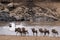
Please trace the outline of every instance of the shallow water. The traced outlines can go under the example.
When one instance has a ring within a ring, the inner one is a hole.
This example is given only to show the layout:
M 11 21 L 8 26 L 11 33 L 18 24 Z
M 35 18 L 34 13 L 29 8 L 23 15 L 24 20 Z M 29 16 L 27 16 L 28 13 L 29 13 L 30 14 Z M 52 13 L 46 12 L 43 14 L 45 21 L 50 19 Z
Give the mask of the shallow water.
M 49 26 L 24 26 L 23 23 L 20 23 L 20 25 L 15 25 L 15 23 L 13 22 L 11 23 L 12 27 L 10 29 L 9 26 L 6 26 L 0 27 L 0 35 L 16 35 L 15 29 L 16 28 L 21 27 L 19 28 L 25 27 L 26 29 L 27 31 L 28 29 L 29 34 L 26 35 L 29 36 L 33 36 L 33 34 L 31 30 L 31 28 L 36 28 L 34 29 L 38 30 L 38 36 L 43 36 L 45 34 L 41 34 L 38 29 L 41 28 L 45 29 L 43 28 L 45 28 L 49 30 L 50 32 L 49 36 L 53 37 L 54 36 L 51 31 L 51 29 L 56 29 L 57 30 L 59 34 L 58 37 L 60 37 L 60 27 L 54 26 L 55 27 Z M 21 35 L 19 33 L 17 35 Z M 46 36 L 48 36 L 47 34 Z M 57 36 L 56 34 L 55 36 Z M 35 34 L 35 36 L 36 36 L 36 35 Z

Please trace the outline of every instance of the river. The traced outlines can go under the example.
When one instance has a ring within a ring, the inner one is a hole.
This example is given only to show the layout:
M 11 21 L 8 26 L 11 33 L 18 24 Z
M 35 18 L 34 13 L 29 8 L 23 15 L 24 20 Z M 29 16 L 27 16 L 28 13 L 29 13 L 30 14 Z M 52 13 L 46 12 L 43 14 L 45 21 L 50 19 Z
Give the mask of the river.
M 58 37 L 60 37 L 60 27 L 58 26 L 53 26 L 55 27 L 51 26 L 47 25 L 49 26 L 24 26 L 24 23 L 23 22 L 19 23 L 21 24 L 15 25 L 15 22 L 11 22 L 9 23 L 13 26 L 10 28 L 7 24 L 6 26 L 2 26 L 2 28 L 0 25 L 0 35 L 16 35 L 15 29 L 16 28 L 21 27 L 19 28 L 25 27 L 26 29 L 27 31 L 28 29 L 29 34 L 26 35 L 29 36 L 33 36 L 33 34 L 31 30 L 31 28 L 36 28 L 34 29 L 38 30 L 38 36 L 43 36 L 43 34 L 40 34 L 39 30 L 37 29 L 42 28 L 44 29 L 45 28 L 49 30 L 50 32 L 49 36 L 53 37 L 54 36 L 51 31 L 51 29 L 56 29 L 57 30 L 59 34 Z M 21 35 L 19 33 L 17 35 Z M 48 36 L 48 35 L 47 34 L 47 36 Z

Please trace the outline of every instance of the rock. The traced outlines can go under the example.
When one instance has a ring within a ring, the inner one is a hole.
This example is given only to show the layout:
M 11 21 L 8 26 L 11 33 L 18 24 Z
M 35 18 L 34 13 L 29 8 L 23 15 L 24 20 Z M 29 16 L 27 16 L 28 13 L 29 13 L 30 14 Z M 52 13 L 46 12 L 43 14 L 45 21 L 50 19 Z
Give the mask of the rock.
M 8 12 L 10 11 L 6 8 L 2 11 Z
M 17 7 L 17 3 L 16 5 L 12 2 L 13 3 L 9 3 L 7 6 L 7 8 L 11 11 Z
M 11 2 L 6 0 L 5 0 L 1 0 L 2 5 L 3 4 L 7 4 Z
M 10 3 L 6 6 L 11 7 L 13 6 L 13 3 Z

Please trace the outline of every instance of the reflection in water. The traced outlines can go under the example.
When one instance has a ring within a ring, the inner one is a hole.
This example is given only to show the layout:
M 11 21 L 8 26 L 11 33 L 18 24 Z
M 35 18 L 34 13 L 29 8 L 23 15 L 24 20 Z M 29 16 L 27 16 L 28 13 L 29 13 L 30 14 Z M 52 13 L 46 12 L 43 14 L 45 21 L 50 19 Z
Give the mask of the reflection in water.
M 31 30 L 31 28 L 36 28 L 34 29 L 38 30 L 38 36 L 42 36 L 44 35 L 40 34 L 38 29 L 41 28 L 45 29 L 43 28 L 45 28 L 49 30 L 50 32 L 49 36 L 53 36 L 51 32 L 51 29 L 56 29 L 59 33 L 58 37 L 59 35 L 60 37 L 60 30 L 59 32 L 60 28 L 60 27 L 56 27 L 44 26 L 45 27 L 37 26 L 28 26 L 28 27 L 23 25 L 23 23 L 20 23 L 20 25 L 15 25 L 15 23 L 13 22 L 9 23 L 13 26 L 11 28 L 8 26 L 6 26 L 0 27 L 0 35 L 16 35 L 15 28 L 21 27 L 20 28 L 24 27 L 28 30 L 29 34 L 29 36 L 33 36 L 33 34 Z M 18 35 L 20 35 L 19 32 Z M 28 34 L 27 35 L 28 37 Z

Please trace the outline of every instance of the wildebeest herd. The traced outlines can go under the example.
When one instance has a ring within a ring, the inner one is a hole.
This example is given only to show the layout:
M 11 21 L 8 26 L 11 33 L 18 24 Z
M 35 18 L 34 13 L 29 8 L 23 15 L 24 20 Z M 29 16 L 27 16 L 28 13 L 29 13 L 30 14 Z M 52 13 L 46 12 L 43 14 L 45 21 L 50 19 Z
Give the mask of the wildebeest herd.
M 50 31 L 48 29 L 44 28 L 44 29 L 42 28 L 38 28 L 38 30 L 34 28 L 31 28 L 31 30 L 33 34 L 34 37 L 35 35 L 38 36 L 38 33 L 43 34 L 45 34 L 42 36 L 44 36 L 48 35 L 49 37 Z M 20 33 L 22 37 L 24 35 L 25 36 L 30 33 L 29 32 L 28 29 L 27 31 L 25 27 L 20 28 L 18 27 L 19 28 L 15 28 L 16 36 L 19 32 Z M 56 35 L 58 36 L 59 34 L 57 30 L 55 29 L 51 29 L 52 34 L 55 36 Z M 12 27 L 10 24 L 9 27 Z M 54 34 L 55 34 L 55 35 L 54 35 Z

